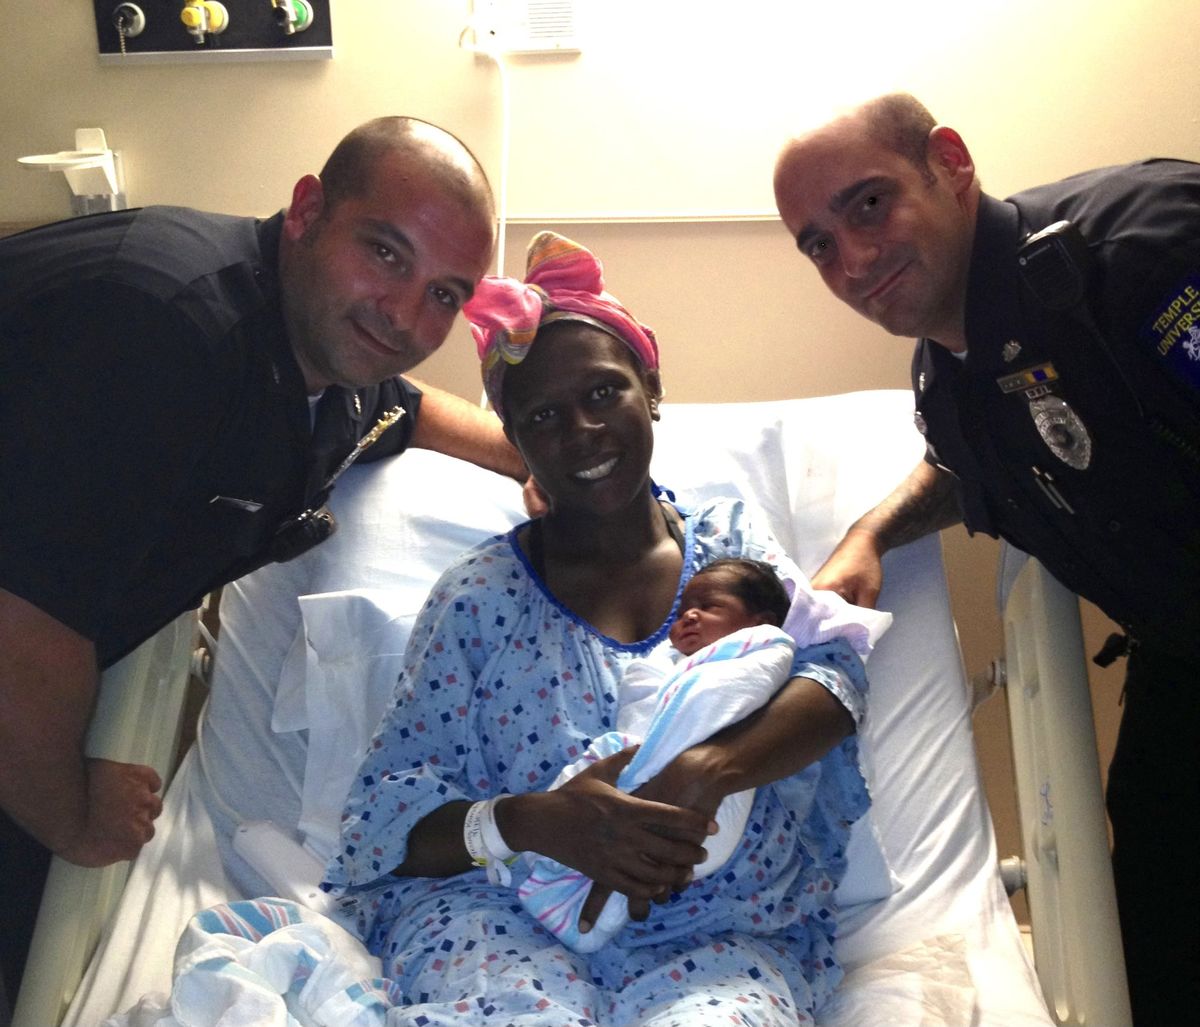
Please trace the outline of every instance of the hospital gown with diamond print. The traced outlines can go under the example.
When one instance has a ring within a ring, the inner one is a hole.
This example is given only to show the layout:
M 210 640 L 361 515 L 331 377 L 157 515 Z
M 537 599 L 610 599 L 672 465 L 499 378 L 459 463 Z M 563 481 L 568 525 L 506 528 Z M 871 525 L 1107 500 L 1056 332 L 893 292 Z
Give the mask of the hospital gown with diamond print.
M 853 735 L 804 771 L 758 790 L 741 845 L 718 873 L 695 882 L 589 956 L 572 953 L 541 928 L 519 903 L 515 889 L 529 869 L 517 860 L 512 886 L 492 885 L 481 868 L 443 879 L 396 878 L 389 872 L 405 860 L 408 834 L 420 820 L 447 802 L 542 790 L 599 735 L 615 727 L 619 679 L 627 662 L 665 642 L 673 611 L 653 637 L 629 646 L 603 636 L 554 601 L 518 549 L 515 530 L 472 549 L 439 579 L 417 621 L 397 688 L 397 703 L 381 722 L 347 802 L 340 853 L 328 868 L 328 882 L 341 896 L 339 917 L 361 935 L 405 994 L 405 1024 L 424 1027 L 478 1023 L 671 1027 L 807 1025 L 842 976 L 832 951 L 837 919 L 832 894 L 844 870 L 849 827 L 869 806 Z M 786 576 L 799 573 L 768 534 L 754 526 L 741 501 L 706 502 L 687 515 L 684 568 L 675 600 L 695 569 L 723 556 L 769 560 Z M 797 650 L 792 672 L 819 682 L 841 701 L 858 723 L 865 712 L 866 686 L 860 659 L 846 641 L 837 640 Z

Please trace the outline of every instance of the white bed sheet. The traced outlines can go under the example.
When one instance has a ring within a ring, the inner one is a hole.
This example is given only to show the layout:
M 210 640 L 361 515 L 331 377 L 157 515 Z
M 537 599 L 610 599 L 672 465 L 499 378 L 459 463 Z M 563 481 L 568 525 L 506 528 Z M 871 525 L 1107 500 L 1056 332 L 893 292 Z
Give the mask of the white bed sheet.
M 65 1023 L 92 1025 L 151 990 L 167 990 L 172 952 L 183 922 L 141 915 L 151 895 L 178 914 L 189 901 L 211 901 L 226 884 L 230 898 L 264 894 L 271 890 L 230 848 L 233 822 L 218 806 L 227 802 L 245 819 L 271 819 L 298 828 L 304 796 L 307 704 L 279 679 L 301 680 L 306 654 L 298 596 L 364 588 L 393 589 L 397 609 L 419 610 L 429 585 L 454 554 L 520 515 L 514 485 L 419 451 L 382 466 L 352 469 L 334 495 L 342 528 L 334 539 L 292 564 L 270 566 L 224 590 L 222 632 L 204 737 L 211 782 L 192 760 L 177 777 L 158 836 L 140 859 L 115 925 Z M 873 768 L 875 815 L 900 889 L 888 899 L 849 910 L 838 947 L 849 974 L 841 997 L 826 1011 L 825 1024 L 1050 1025 L 997 872 L 995 844 L 971 743 L 969 700 L 946 595 L 936 538 L 888 554 L 881 606 L 895 614 L 895 624 L 871 658 L 872 706 L 863 744 Z M 684 500 L 729 493 L 744 495 L 762 507 L 773 530 L 805 571 L 813 572 L 853 518 L 882 496 L 920 459 L 922 441 L 911 426 L 911 395 L 890 391 L 774 403 L 665 407 L 656 442 L 655 475 Z M 212 838 L 203 857 L 206 827 L 193 824 L 188 842 L 194 862 L 182 862 L 173 819 L 207 804 L 227 882 L 213 882 Z

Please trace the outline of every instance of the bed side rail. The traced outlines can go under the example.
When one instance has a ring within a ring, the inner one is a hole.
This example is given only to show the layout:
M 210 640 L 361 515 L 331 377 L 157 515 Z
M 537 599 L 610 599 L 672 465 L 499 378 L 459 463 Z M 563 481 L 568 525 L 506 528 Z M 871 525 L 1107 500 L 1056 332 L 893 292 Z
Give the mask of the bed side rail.
M 197 636 L 198 614 L 194 610 L 179 617 L 103 674 L 86 747 L 87 755 L 153 766 L 166 783 L 172 770 L 179 740 L 189 669 Z M 51 1027 L 61 1021 L 126 882 L 130 865 L 128 861 L 99 869 L 80 868 L 55 857 L 52 861 L 21 988 L 13 1014 L 12 1027 Z
M 1003 612 L 1008 703 L 1035 964 L 1049 1010 L 1059 1024 L 1127 1027 L 1132 1023 L 1125 976 L 1087 670 L 1077 596 L 1058 583 L 1039 562 L 1030 558 L 1013 581 Z

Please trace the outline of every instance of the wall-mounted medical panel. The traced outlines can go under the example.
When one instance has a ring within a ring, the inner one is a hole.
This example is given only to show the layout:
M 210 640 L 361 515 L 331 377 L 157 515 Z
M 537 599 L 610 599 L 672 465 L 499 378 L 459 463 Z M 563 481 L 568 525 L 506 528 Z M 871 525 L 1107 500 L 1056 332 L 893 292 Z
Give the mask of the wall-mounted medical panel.
M 93 0 L 99 57 L 102 64 L 318 59 L 330 59 L 333 55 L 331 0 L 139 0 L 132 2 Z

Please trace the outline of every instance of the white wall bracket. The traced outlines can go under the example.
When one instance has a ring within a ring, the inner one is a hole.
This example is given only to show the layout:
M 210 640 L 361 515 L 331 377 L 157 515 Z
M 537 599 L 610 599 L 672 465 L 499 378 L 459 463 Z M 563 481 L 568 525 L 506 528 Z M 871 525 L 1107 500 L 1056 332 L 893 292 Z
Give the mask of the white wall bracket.
M 581 52 L 577 35 L 574 0 L 473 0 L 470 28 L 474 30 L 476 47 L 481 50 L 513 55 L 570 54 Z

